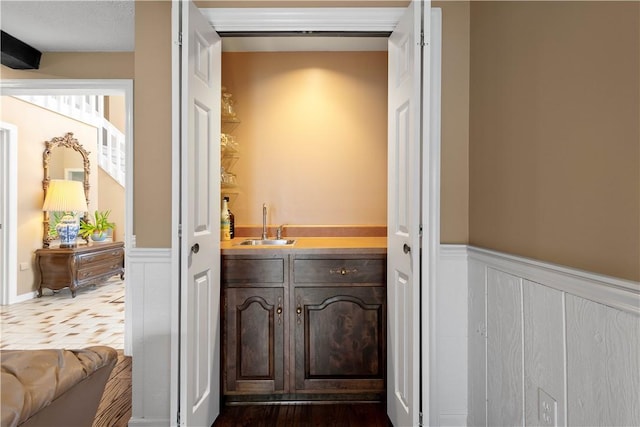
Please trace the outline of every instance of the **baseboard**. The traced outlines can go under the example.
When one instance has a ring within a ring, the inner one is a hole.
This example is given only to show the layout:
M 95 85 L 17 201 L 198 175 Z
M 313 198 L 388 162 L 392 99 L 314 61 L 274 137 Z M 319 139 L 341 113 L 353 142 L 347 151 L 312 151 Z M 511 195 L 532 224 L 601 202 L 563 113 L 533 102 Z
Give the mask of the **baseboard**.
M 30 300 L 38 297 L 38 295 L 37 291 L 31 291 L 33 292 L 29 292 L 19 295 L 9 303 L 12 304 L 18 303 Z
M 168 426 L 172 425 L 169 419 L 163 418 L 157 418 L 153 419 L 145 418 L 131 418 L 128 423 L 128 427 L 145 426 L 149 427 Z

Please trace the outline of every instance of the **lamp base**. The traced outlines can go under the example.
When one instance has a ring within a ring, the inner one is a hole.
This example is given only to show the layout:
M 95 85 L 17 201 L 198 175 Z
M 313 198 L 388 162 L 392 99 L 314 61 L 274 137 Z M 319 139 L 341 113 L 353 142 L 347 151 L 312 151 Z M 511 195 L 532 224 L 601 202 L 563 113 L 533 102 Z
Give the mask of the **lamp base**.
M 60 239 L 60 248 L 69 248 L 77 246 L 76 241 L 80 227 L 74 215 L 65 214 L 56 226 L 56 230 L 58 235 Z

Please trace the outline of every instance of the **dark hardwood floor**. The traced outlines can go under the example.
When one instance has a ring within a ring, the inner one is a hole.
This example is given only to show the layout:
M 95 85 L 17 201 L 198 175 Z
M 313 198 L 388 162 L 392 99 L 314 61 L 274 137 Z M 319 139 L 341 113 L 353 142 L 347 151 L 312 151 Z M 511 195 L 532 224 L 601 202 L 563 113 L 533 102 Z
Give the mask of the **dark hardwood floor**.
M 379 403 L 312 404 L 304 404 L 263 405 L 240 405 L 223 407 L 212 427 L 321 427 L 390 427 L 384 405 Z M 108 381 L 92 427 L 126 427 L 131 415 L 132 406 L 131 357 L 125 356 L 120 349 L 118 355 L 118 361 Z
M 212 427 L 238 427 L 242 426 L 261 427 L 305 427 L 309 426 L 326 427 L 391 427 L 387 417 L 384 405 L 376 403 L 346 403 L 344 404 L 301 404 L 230 406 L 223 407 L 220 414 L 214 423 Z
M 94 420 L 93 427 L 126 427 L 132 413 L 132 397 L 131 393 L 132 387 L 131 366 L 132 364 L 131 357 L 123 355 L 122 350 L 118 350 L 118 360 L 116 365 L 113 370 L 107 383 Z

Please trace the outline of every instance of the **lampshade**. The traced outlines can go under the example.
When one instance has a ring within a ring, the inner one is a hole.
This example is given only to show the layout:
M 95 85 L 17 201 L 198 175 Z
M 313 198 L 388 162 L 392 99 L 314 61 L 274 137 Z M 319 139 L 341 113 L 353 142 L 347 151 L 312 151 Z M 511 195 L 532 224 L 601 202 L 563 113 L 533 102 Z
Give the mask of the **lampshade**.
M 88 210 L 86 199 L 82 182 L 67 180 L 51 180 L 49 185 L 43 206 L 43 211 L 64 212 L 84 212 Z

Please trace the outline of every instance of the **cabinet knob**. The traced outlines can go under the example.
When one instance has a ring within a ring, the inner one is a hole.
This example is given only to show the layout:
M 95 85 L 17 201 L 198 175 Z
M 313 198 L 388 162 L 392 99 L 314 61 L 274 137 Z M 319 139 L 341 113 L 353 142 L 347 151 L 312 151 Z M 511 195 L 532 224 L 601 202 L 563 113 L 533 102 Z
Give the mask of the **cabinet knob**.
M 296 310 L 296 312 L 299 316 L 302 312 L 302 309 L 299 305 Z
M 403 246 L 403 252 L 406 254 L 410 252 L 411 251 L 411 247 L 405 243 Z
M 282 307 L 279 306 L 276 311 L 276 312 L 278 315 L 282 314 Z
M 197 254 L 199 251 L 199 244 L 197 243 L 195 244 L 191 247 L 191 252 L 195 254 Z
M 342 267 L 338 269 L 330 269 L 329 272 L 331 274 L 339 274 L 344 276 L 345 275 L 354 274 L 358 272 L 357 268 L 350 269 L 343 267 Z

